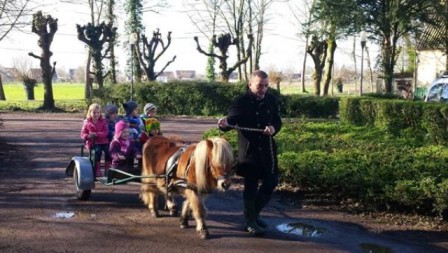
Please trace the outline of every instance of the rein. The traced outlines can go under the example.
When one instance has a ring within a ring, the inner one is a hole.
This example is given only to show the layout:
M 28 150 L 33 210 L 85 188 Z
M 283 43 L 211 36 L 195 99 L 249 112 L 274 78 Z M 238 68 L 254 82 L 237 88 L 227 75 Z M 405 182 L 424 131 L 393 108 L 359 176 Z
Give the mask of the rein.
M 273 138 L 272 136 L 268 136 L 269 138 L 269 144 L 271 159 L 271 173 L 274 174 L 275 170 L 275 159 L 273 147 Z M 264 129 L 254 128 L 245 127 L 241 127 L 236 125 L 229 125 L 227 126 L 236 130 L 244 131 L 257 132 L 264 132 Z

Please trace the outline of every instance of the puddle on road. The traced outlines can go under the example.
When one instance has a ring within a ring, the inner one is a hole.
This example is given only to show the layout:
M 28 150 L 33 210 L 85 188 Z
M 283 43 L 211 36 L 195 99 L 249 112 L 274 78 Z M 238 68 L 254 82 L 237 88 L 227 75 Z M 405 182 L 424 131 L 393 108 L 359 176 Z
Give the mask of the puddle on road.
M 317 228 L 311 225 L 306 224 L 297 222 L 295 223 L 290 223 L 277 225 L 276 229 L 284 233 L 288 233 L 307 237 L 317 237 L 321 236 L 325 229 L 321 228 Z
M 368 253 L 393 253 L 393 252 L 390 248 L 382 246 L 376 244 L 368 243 L 364 243 L 360 244 L 361 249 L 362 247 L 363 252 Z
M 59 219 L 67 219 L 75 217 L 75 213 L 73 212 L 60 212 L 56 213 L 53 217 Z

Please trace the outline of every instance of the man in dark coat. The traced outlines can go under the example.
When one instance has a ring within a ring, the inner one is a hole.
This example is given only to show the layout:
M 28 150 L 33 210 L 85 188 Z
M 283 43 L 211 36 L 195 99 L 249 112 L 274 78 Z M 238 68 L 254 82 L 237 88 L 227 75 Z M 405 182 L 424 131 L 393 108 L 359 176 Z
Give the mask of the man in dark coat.
M 246 229 L 251 235 L 263 235 L 267 226 L 266 222 L 261 219 L 259 215 L 261 210 L 269 201 L 273 191 L 278 183 L 278 172 L 277 149 L 273 136 L 280 131 L 282 124 L 280 116 L 278 103 L 275 97 L 268 93 L 268 76 L 264 71 L 258 70 L 251 74 L 246 93 L 240 96 L 234 100 L 230 107 L 227 118 L 221 118 L 218 122 L 218 127 L 224 131 L 228 131 L 235 127 L 238 131 L 238 139 L 239 143 L 238 152 L 238 157 L 237 174 L 244 177 L 244 190 L 243 194 L 245 223 Z M 261 179 L 261 185 L 258 184 Z

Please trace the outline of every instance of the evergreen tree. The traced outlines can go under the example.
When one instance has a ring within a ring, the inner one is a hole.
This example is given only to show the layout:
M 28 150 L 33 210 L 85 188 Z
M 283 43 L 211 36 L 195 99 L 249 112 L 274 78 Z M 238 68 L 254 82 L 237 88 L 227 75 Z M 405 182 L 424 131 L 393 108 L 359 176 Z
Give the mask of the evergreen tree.
M 144 27 L 142 23 L 143 9 L 142 0 L 126 0 L 125 5 L 125 10 L 127 14 L 128 19 L 125 23 L 126 30 L 127 34 L 126 33 L 128 39 L 131 33 L 141 34 L 143 30 L 144 32 Z M 133 61 L 134 70 L 133 72 L 137 80 L 140 81 L 142 76 L 142 72 L 138 57 L 136 50 L 132 50 L 128 63 L 128 67 L 130 65 L 130 61 Z M 138 46 L 138 44 L 134 46 Z
M 208 57 L 208 58 L 206 70 L 206 77 L 209 82 L 211 82 L 215 81 L 216 77 L 215 72 L 215 58 L 211 56 Z M 212 43 L 210 43 L 209 48 L 209 53 L 212 54 L 214 50 L 214 47 Z

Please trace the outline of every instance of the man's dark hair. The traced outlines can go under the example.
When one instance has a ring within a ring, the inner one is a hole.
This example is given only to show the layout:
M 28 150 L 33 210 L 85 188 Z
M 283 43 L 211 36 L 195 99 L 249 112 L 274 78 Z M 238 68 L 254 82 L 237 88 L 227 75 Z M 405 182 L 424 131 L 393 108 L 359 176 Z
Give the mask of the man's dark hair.
M 256 76 L 261 78 L 264 79 L 268 78 L 268 74 L 265 72 L 261 70 L 254 70 L 256 71 L 252 72 L 251 77 L 255 77 Z

